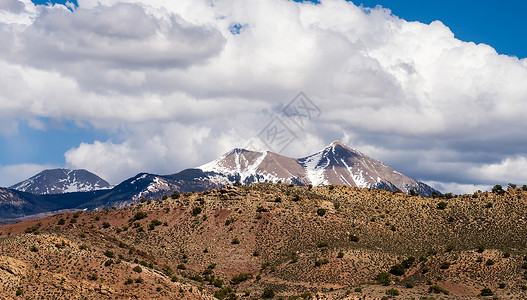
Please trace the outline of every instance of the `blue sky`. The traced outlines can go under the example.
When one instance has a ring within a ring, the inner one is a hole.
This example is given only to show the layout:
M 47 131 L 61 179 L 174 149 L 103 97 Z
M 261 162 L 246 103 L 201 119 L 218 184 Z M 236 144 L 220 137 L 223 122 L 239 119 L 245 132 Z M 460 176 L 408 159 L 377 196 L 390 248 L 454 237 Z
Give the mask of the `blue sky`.
M 483 43 L 493 46 L 498 53 L 517 56 L 523 58 L 527 57 L 527 38 L 525 34 L 525 28 L 527 28 L 527 19 L 524 14 L 527 10 L 527 2 L 520 0 L 505 1 L 483 0 L 465 0 L 461 1 L 449 0 L 433 0 L 429 1 L 415 0 L 364 0 L 353 2 L 357 4 L 361 3 L 366 7 L 374 7 L 378 5 L 388 8 L 397 16 L 408 21 L 416 21 L 428 23 L 439 20 L 449 27 L 458 39 L 479 43 Z
M 6 0 L 0 7 L 0 25 L 6 45 L 0 51 L 0 186 L 12 185 L 46 167 L 86 168 L 115 183 L 141 172 L 171 173 L 202 164 L 235 147 L 243 147 L 301 90 L 321 108 L 321 118 L 296 134 L 299 138 L 282 154 L 297 157 L 309 154 L 338 139 L 410 176 L 426 182 L 439 189 L 463 192 L 509 182 L 527 182 L 527 142 L 525 118 L 527 93 L 522 80 L 527 73 L 526 18 L 527 2 L 466 1 L 366 0 L 349 3 L 340 0 L 298 4 L 286 0 L 265 2 L 236 0 L 216 2 L 183 0 L 177 2 L 108 0 L 103 7 L 86 0 L 75 13 L 58 6 L 37 10 L 16 0 Z M 376 8 L 368 15 L 354 5 L 374 8 L 378 4 L 391 10 L 392 16 Z M 67 3 L 63 1 L 32 1 L 37 4 Z M 244 23 L 243 30 L 233 33 L 232 27 Z

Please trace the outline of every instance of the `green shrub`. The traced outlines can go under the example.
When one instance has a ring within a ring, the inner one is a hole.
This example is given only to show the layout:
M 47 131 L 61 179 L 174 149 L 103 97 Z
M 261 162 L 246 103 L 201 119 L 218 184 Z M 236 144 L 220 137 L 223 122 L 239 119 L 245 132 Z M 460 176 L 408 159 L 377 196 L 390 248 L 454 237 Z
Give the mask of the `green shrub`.
M 353 234 L 351 234 L 350 237 L 350 241 L 354 242 L 358 242 L 359 241 L 359 237 Z
M 316 245 L 320 248 L 328 247 L 328 243 L 326 242 L 321 242 Z
M 376 277 L 376 279 L 378 283 L 386 286 L 390 285 L 391 281 L 391 274 L 387 272 L 380 272 Z
M 203 278 L 201 276 L 197 275 L 188 277 L 190 279 L 201 283 L 203 282 Z
M 439 294 L 441 293 L 445 295 L 449 295 L 449 292 L 445 289 L 441 287 L 436 285 L 431 285 L 433 286 L 430 286 L 428 292 L 430 293 L 434 293 Z
M 274 291 L 270 288 L 266 287 L 268 288 L 265 288 L 263 294 L 262 293 L 262 298 L 267 299 L 271 299 L 275 297 L 275 295 Z
M 38 252 L 38 248 L 37 247 L 33 245 L 33 246 L 30 247 L 30 251 L 33 252 Z
M 500 185 L 496 185 L 492 188 L 492 192 L 501 195 L 505 194 L 505 190 L 502 189 L 504 188 Z
M 139 266 L 135 266 L 133 269 L 133 271 L 138 272 L 136 273 L 141 273 L 142 272 L 142 268 Z
M 320 216 L 324 216 L 326 213 L 326 209 L 322 208 L 320 208 L 317 210 L 317 214 Z
M 447 207 L 448 204 L 446 202 L 442 201 L 438 203 L 437 206 L 438 209 L 443 210 Z
M 112 251 L 108 250 L 107 249 L 104 253 L 104 255 L 110 258 L 114 258 L 114 253 Z
M 358 287 L 353 290 L 356 292 L 362 292 L 362 287 Z
M 298 254 L 294 253 L 291 255 L 291 263 L 295 263 L 297 262 L 299 258 Z
M 186 270 L 186 266 L 183 264 L 178 264 L 177 267 L 177 269 L 182 270 Z
M 404 285 L 406 288 L 410 288 L 410 289 L 415 287 L 415 285 L 411 282 L 405 282 Z
M 449 261 L 445 261 L 440 265 L 440 269 L 448 269 L 450 267 L 451 263 Z
M 404 275 L 405 271 L 406 271 L 402 264 L 395 264 L 397 265 L 393 265 L 390 270 L 389 273 L 396 276 L 400 276 Z
M 236 244 L 234 245 L 239 244 L 240 244 L 240 240 L 236 237 L 232 239 L 231 244 Z
M 177 199 L 179 198 L 181 194 L 177 191 L 174 191 L 171 196 L 172 199 Z
M 105 261 L 104 266 L 108 267 L 109 266 L 113 264 L 113 260 L 112 259 L 108 259 L 110 260 Z
M 322 265 L 330 263 L 329 262 L 329 260 L 327 259 L 319 259 L 321 260 L 316 260 L 315 262 L 315 266 L 318 267 L 322 266 Z
M 240 273 L 239 275 L 235 276 L 231 279 L 231 283 L 235 285 L 236 285 L 247 280 L 252 277 L 252 274 L 250 273 Z
M 392 289 L 388 289 L 386 292 L 387 295 L 392 296 L 396 296 L 400 295 L 400 293 L 397 289 L 391 288 Z
M 143 219 L 147 217 L 147 214 L 145 212 L 139 211 L 134 215 L 134 220 L 139 220 Z
M 218 288 L 221 288 L 223 285 L 223 280 L 218 279 L 214 279 L 213 281 L 213 285 Z
M 158 226 L 163 224 L 163 222 L 159 221 L 161 220 L 155 219 L 151 221 L 151 224 L 155 225 L 153 226 Z
M 87 276 L 88 279 L 94 281 L 98 279 L 98 275 L 95 274 L 91 274 Z
M 110 223 L 106 222 L 103 223 L 103 228 L 109 228 L 111 226 Z
M 486 262 L 486 265 L 491 266 L 489 265 L 494 265 L 495 264 L 494 260 L 490 259 L 489 258 Z
M 63 218 L 59 219 L 59 220 L 57 224 L 60 225 L 64 225 L 65 224 L 65 220 L 66 219 Z
M 143 283 L 143 279 L 141 277 L 137 277 L 135 280 L 136 283 Z
M 450 244 L 446 246 L 445 252 L 450 252 L 454 250 L 455 248 L 455 246 L 451 244 Z
M 195 216 L 199 215 L 202 211 L 202 208 L 199 206 L 195 206 L 192 210 L 192 215 Z
M 494 294 L 490 288 L 483 288 L 481 291 L 480 295 L 483 296 L 493 296 Z
M 476 250 L 476 252 L 481 253 L 483 253 L 485 249 L 485 246 L 481 245 L 479 245 Z
M 237 297 L 235 291 L 230 287 L 225 287 L 216 292 L 215 291 L 214 297 L 220 300 L 229 299 L 229 300 L 236 299 L 237 299 Z
M 341 251 L 339 251 L 338 255 L 337 253 L 337 258 L 343 258 L 344 257 L 344 253 Z
M 427 252 L 427 256 L 432 256 L 437 254 L 437 250 L 432 249 Z
M 415 257 L 411 256 L 401 262 L 401 265 L 406 269 L 410 268 L 415 262 Z
M 18 296 L 22 295 L 23 292 L 22 289 L 17 289 L 16 294 L 15 292 L 16 296 Z

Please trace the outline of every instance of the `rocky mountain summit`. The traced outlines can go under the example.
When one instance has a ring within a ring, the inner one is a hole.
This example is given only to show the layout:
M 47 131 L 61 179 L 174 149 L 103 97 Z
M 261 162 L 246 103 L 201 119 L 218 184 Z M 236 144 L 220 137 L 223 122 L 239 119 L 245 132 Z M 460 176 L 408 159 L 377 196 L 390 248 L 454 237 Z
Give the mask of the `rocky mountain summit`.
M 383 189 L 393 191 L 399 190 L 405 193 L 412 191 L 424 196 L 430 196 L 437 191 L 425 184 L 409 177 L 391 168 L 385 164 L 345 145 L 337 140 L 321 150 L 307 157 L 295 159 L 271 152 L 258 152 L 241 149 L 235 149 L 225 154 L 219 158 L 197 168 L 205 172 L 215 173 L 215 176 L 208 176 L 210 180 L 220 185 L 231 184 L 235 181 L 239 181 L 244 184 L 258 182 L 283 182 L 304 185 L 320 186 L 325 185 L 346 185 L 364 188 Z
M 8 188 L 20 191 L 39 195 L 58 194 L 74 192 L 83 192 L 104 189 L 108 189 L 112 187 L 108 182 L 96 175 L 84 169 L 73 170 L 60 168 L 58 169 L 53 169 L 45 170 L 28 179 L 18 183 Z

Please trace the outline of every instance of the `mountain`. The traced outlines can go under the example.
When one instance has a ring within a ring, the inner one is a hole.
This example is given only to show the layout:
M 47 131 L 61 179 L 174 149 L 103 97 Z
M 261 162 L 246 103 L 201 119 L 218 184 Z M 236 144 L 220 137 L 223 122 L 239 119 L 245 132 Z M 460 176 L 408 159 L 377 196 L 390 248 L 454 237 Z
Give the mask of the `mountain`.
M 73 170 L 65 169 L 51 169 L 49 170 L 45 170 L 28 179 L 9 187 L 11 189 L 40 195 L 53 194 L 57 194 L 73 192 L 83 192 L 111 188 L 111 186 L 108 182 L 96 175 L 84 169 Z
M 337 140 L 320 151 L 307 157 L 295 159 L 270 152 L 256 152 L 243 149 L 234 149 L 215 160 L 198 168 L 203 171 L 217 174 L 207 179 L 220 185 L 231 184 L 236 181 L 246 184 L 257 182 L 276 182 L 280 181 L 293 184 L 318 186 L 325 185 L 347 185 L 363 188 L 384 189 L 392 191 L 399 190 L 407 194 L 412 190 L 424 196 L 430 196 L 437 191 L 425 184 L 400 173 L 383 163 L 345 145 Z
M 349 186 L 326 186 L 314 187 L 285 184 L 257 183 L 189 193 L 180 198 L 140 203 L 123 209 L 64 213 L 44 218 L 0 226 L 0 299 L 241 299 L 323 299 L 332 300 L 355 299 L 400 299 L 491 299 L 480 295 L 494 294 L 496 299 L 527 299 L 527 220 L 525 212 L 527 191 L 512 187 L 503 193 L 487 192 L 457 196 L 449 199 L 427 198 L 380 190 L 361 189 Z M 200 175 L 194 172 L 188 176 Z
M 50 208 L 46 203 L 38 201 L 38 196 L 27 193 L 5 188 L 0 188 L 0 219 L 5 218 L 14 218 L 24 216 L 26 215 L 39 213 Z
M 423 196 L 430 196 L 435 192 L 440 193 L 427 185 L 406 176 L 394 170 L 380 161 L 371 158 L 362 153 L 335 141 L 317 153 L 303 158 L 292 158 L 271 152 L 257 152 L 237 148 L 208 163 L 197 168 L 189 169 L 170 175 L 161 175 L 142 173 L 126 180 L 111 189 L 106 182 L 95 175 L 84 170 L 71 170 L 61 169 L 44 171 L 29 179 L 12 187 L 26 192 L 18 191 L 14 189 L 5 189 L 5 203 L 0 202 L 0 222 L 12 222 L 21 218 L 38 217 L 63 210 L 94 210 L 113 207 L 122 208 L 138 202 L 142 199 L 160 199 L 170 196 L 175 191 L 182 193 L 203 191 L 218 188 L 238 182 L 246 184 L 261 182 L 280 182 L 307 186 L 338 185 L 394 191 L 400 190 L 405 193 L 414 191 Z M 48 193 L 41 195 L 36 192 Z M 21 204 L 15 207 L 13 203 Z M 78 192 L 64 192 L 78 190 Z

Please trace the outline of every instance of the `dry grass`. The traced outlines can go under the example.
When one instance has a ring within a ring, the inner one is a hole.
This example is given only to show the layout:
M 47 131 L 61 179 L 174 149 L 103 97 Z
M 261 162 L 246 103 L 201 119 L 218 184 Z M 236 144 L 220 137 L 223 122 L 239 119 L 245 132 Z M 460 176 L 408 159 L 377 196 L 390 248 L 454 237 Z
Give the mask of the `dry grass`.
M 121 210 L 64 214 L 0 227 L 0 275 L 8 279 L 0 283 L 0 294 L 13 298 L 18 289 L 31 298 L 116 298 L 164 298 L 207 299 L 221 289 L 207 281 L 212 275 L 237 291 L 238 296 L 245 299 L 260 298 L 265 288 L 271 288 L 278 297 L 290 297 L 306 293 L 326 299 L 381 298 L 391 288 L 399 289 L 401 298 L 442 297 L 475 297 L 487 286 L 502 299 L 527 298 L 527 292 L 521 289 L 527 284 L 521 265 L 527 250 L 527 192 L 513 188 L 503 195 L 484 193 L 477 196 L 466 195 L 446 200 L 417 197 L 383 191 L 336 186 L 312 188 L 279 184 L 253 184 L 239 187 L 230 186 L 211 191 L 189 194 L 176 200 L 170 199 L 140 204 Z M 417 260 L 400 276 L 392 276 L 391 287 L 374 283 L 376 275 L 412 256 Z M 429 293 L 431 285 L 447 290 L 449 295 Z M 243 273 L 252 274 L 241 282 L 230 282 L 234 277 Z M 146 218 L 134 220 L 137 212 L 146 212 Z M 440 201 L 448 203 L 445 209 L 437 209 Z M 413 282 L 415 288 L 405 288 L 404 282 Z M 486 249 L 481 253 L 475 251 L 481 244 Z M 451 263 L 448 268 L 440 268 L 445 261 Z M 132 270 L 140 264 L 141 274 Z M 64 225 L 57 225 L 61 217 L 65 220 Z M 488 259 L 495 261 L 493 265 L 486 265 Z M 133 280 L 133 284 L 125 284 L 128 278 Z M 134 282 L 140 275 L 142 283 Z M 214 268 L 204 273 L 212 263 Z M 316 213 L 324 208 L 326 214 Z M 248 290 L 251 296 L 243 296 Z M 177 282 L 171 280 L 175 275 Z

